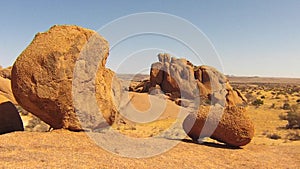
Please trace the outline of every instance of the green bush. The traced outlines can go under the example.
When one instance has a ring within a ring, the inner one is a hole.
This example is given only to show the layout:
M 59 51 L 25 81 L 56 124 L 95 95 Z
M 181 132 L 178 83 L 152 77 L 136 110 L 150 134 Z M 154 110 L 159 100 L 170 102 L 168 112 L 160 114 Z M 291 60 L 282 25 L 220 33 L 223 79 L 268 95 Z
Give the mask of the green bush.
M 282 109 L 286 110 L 290 110 L 291 108 L 290 104 L 288 103 L 284 103 L 282 107 Z
M 252 104 L 253 105 L 258 107 L 259 106 L 264 104 L 264 101 L 260 99 L 257 99 L 253 101 Z
M 287 112 L 286 119 L 288 122 L 287 128 L 300 128 L 300 106 L 298 105 L 293 105 L 290 110 L 291 111 Z

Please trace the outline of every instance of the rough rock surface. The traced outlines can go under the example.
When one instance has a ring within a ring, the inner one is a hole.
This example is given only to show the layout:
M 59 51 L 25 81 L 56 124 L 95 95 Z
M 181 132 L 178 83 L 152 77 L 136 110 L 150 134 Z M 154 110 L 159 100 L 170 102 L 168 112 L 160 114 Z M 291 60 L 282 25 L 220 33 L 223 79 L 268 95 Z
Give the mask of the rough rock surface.
M 11 67 L 3 68 L 0 67 L 0 77 L 7 78 L 7 79 L 11 79 L 11 71 L 12 67 L 10 66 Z
M 13 95 L 11 87 L 11 81 L 8 79 L 1 77 L 0 78 L 0 95 L 4 96 L 5 97 L 11 101 L 12 103 L 17 104 L 17 103 Z
M 29 46 L 23 51 L 14 64 L 12 70 L 12 87 L 15 98 L 22 107 L 35 115 L 55 129 L 64 128 L 71 130 L 81 130 L 85 127 L 96 127 L 100 122 L 95 117 L 99 116 L 100 111 L 94 112 L 85 111 L 84 107 L 91 100 L 90 96 L 96 92 L 97 104 L 95 110 L 100 109 L 106 121 L 110 124 L 112 123 L 116 112 L 112 97 L 111 86 L 111 80 L 114 75 L 113 72 L 105 68 L 106 60 L 109 53 L 109 44 L 105 39 L 94 31 L 76 26 L 63 25 L 59 26 L 55 25 L 46 32 L 37 34 Z M 76 113 L 80 113 L 80 122 Z M 72 81 L 73 77 L 78 80 L 76 82 Z M 81 58 L 86 55 L 87 60 Z M 75 67 L 78 72 L 73 72 Z M 74 95 L 74 89 L 78 95 Z M 73 105 L 76 104 L 76 109 Z
M 254 135 L 254 127 L 250 119 L 245 114 L 245 109 L 241 107 L 228 107 L 224 108 L 220 107 L 216 107 L 200 106 L 200 107 L 197 113 L 192 113 L 187 116 L 183 123 L 183 127 L 187 134 L 195 141 L 197 141 L 199 137 L 203 138 L 204 137 L 210 137 L 217 140 L 228 144 L 234 146 L 244 146 L 250 142 Z M 203 127 L 206 122 L 207 124 L 206 128 Z M 215 130 L 212 133 L 211 130 Z
M 136 90 L 137 88 L 133 88 L 132 91 L 136 91 L 153 93 L 150 89 L 159 89 L 167 95 L 178 104 L 184 107 L 192 107 L 191 115 L 188 115 L 183 124 L 184 129 L 189 136 L 194 140 L 198 140 L 199 137 L 211 136 L 213 138 L 231 145 L 238 146 L 244 145 L 250 142 L 254 133 L 254 127 L 250 120 L 245 113 L 245 107 L 247 102 L 240 92 L 232 88 L 227 78 L 213 67 L 202 65 L 204 66 L 196 66 L 187 60 L 183 59 L 171 58 L 169 54 L 159 54 L 158 57 L 159 62 L 153 63 L 151 67 L 149 82 L 144 81 L 136 87 L 140 90 Z M 202 127 L 207 123 L 205 128 Z
M 192 63 L 185 59 L 170 58 L 170 54 L 159 54 L 158 57 L 159 62 L 153 63 L 151 67 L 150 76 L 150 88 L 159 85 L 162 91 L 166 93 L 170 93 L 172 97 L 177 98 L 181 98 L 194 99 L 200 96 L 202 99 L 202 101 L 208 100 L 221 104 L 225 104 L 227 100 L 228 105 L 241 105 L 246 103 L 246 99 L 237 91 L 232 88 L 229 83 L 227 78 L 215 69 L 215 68 L 203 65 L 204 66 L 194 66 Z M 141 91 L 147 90 L 146 88 Z M 226 95 L 226 101 L 224 96 Z
M 0 134 L 3 134 L 15 131 L 24 131 L 23 124 L 20 116 L 18 111 L 14 105 L 13 103 L 12 103 L 3 96 L 0 95 Z

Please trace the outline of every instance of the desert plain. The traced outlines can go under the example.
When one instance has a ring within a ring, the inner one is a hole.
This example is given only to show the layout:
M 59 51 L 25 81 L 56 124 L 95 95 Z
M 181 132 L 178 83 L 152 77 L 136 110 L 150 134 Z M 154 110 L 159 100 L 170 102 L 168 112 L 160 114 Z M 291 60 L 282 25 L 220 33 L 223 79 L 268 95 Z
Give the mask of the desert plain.
M 287 114 L 290 108 L 283 107 L 285 103 L 292 105 L 299 104 L 300 95 L 299 91 L 300 85 L 300 79 L 274 78 L 250 77 L 228 77 L 231 85 L 241 91 L 248 99 L 247 113 L 253 122 L 255 127 L 255 134 L 252 140 L 248 145 L 238 148 L 229 146 L 211 139 L 207 139 L 201 144 L 193 142 L 189 137 L 181 140 L 169 139 L 170 142 L 177 142 L 176 146 L 165 152 L 149 158 L 131 158 L 119 156 L 117 150 L 113 152 L 106 151 L 98 145 L 84 132 L 73 132 L 61 129 L 48 131 L 48 126 L 32 114 L 21 111 L 21 116 L 24 125 L 25 131 L 15 132 L 4 134 L 0 136 L 0 164 L 1 168 L 299 168 L 300 164 L 300 128 L 287 128 L 288 121 L 281 118 Z M 173 114 L 163 114 L 162 119 L 148 124 L 136 124 L 130 127 L 125 126 L 113 129 L 116 131 L 134 137 L 150 137 L 168 128 L 172 122 Z M 132 101 L 137 108 L 142 110 L 148 107 L 149 103 L 139 101 L 142 99 L 147 100 L 147 94 L 132 92 L 132 95 L 136 95 Z M 168 101 L 168 112 L 173 111 L 179 108 L 175 103 Z M 255 105 L 250 103 L 257 99 L 263 100 L 263 104 Z M 128 80 L 129 75 L 118 75 L 124 81 Z M 149 77 L 147 75 L 140 75 L 136 81 Z M 111 142 L 119 142 L 123 140 L 111 140 Z

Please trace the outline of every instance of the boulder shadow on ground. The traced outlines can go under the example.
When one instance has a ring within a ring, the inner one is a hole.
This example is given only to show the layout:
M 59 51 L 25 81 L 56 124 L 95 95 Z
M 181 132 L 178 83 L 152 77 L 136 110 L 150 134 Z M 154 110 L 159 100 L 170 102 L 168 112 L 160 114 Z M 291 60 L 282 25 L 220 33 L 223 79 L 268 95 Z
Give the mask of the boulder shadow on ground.
M 191 139 L 183 139 L 180 141 L 187 143 L 202 145 L 210 147 L 218 148 L 227 149 L 243 149 L 243 148 L 236 146 L 229 145 L 224 143 L 220 143 L 208 142 L 201 142 L 203 143 L 196 142 Z

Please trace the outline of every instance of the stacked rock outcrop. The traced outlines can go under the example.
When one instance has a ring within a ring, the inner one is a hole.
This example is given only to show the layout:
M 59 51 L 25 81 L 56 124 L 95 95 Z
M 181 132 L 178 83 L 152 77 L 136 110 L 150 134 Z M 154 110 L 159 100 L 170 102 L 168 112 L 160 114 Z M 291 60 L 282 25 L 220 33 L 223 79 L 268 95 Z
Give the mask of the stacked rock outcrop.
M 245 107 L 247 102 L 244 96 L 237 90 L 231 87 L 227 78 L 221 73 L 214 68 L 209 66 L 196 66 L 187 60 L 185 59 L 179 59 L 172 57 L 168 54 L 159 54 L 158 57 L 159 62 L 153 63 L 151 67 L 150 75 L 150 79 L 148 83 L 144 82 L 144 88 L 140 91 L 148 91 L 150 94 L 154 90 L 158 89 L 172 98 L 180 104 L 182 99 L 186 99 L 190 100 L 196 104 L 196 109 L 187 116 L 183 123 L 183 127 L 187 134 L 194 140 L 196 140 L 200 137 L 210 137 L 234 146 L 241 146 L 250 142 L 254 134 L 254 127 L 251 121 L 247 116 Z

